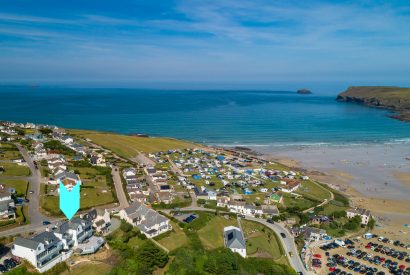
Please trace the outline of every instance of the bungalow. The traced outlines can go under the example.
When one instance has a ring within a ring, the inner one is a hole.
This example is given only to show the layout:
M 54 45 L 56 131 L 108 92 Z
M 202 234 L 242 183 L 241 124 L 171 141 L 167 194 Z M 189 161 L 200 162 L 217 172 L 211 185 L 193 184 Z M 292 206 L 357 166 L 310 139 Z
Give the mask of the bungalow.
M 354 208 L 346 211 L 347 216 L 348 218 L 352 218 L 356 216 L 360 216 L 361 218 L 361 224 L 363 225 L 367 225 L 371 217 L 371 215 L 370 211 L 365 209 L 359 208 Z
M 159 235 L 172 229 L 171 225 L 169 224 L 169 220 L 155 211 L 149 208 L 145 205 L 135 201 L 132 205 L 127 208 L 121 210 L 119 213 L 120 218 L 140 229 L 148 238 L 152 238 Z
M 263 214 L 270 217 L 279 215 L 279 211 L 276 205 L 262 205 L 262 210 Z
M 286 184 L 285 185 L 281 187 L 281 191 L 287 193 L 291 193 L 295 191 L 300 187 L 300 183 L 298 181 L 294 180 L 285 179 Z
M 240 255 L 244 258 L 246 257 L 246 246 L 245 239 L 243 233 L 240 228 L 238 228 L 233 226 L 229 226 L 224 228 L 224 246 L 234 252 L 238 253 Z

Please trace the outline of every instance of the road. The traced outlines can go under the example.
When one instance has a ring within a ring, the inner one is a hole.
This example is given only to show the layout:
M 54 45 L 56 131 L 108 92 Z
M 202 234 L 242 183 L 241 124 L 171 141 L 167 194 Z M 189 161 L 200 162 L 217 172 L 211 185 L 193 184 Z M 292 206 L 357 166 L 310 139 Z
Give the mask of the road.
M 112 169 L 112 176 L 114 183 L 115 188 L 118 200 L 120 205 L 120 209 L 126 208 L 129 207 L 129 203 L 125 194 L 122 182 L 121 177 L 119 173 L 119 168 L 113 166 Z
M 281 241 L 283 247 L 285 251 L 287 257 L 291 265 L 297 272 L 301 272 L 307 275 L 314 274 L 314 273 L 307 271 L 300 257 L 292 235 L 290 233 L 285 227 L 278 223 L 272 224 L 263 219 L 246 216 L 246 220 L 254 221 L 262 224 L 268 227 L 274 231 L 278 236 Z M 188 207 L 186 208 L 182 208 L 181 211 L 197 211 L 214 212 L 217 210 L 207 208 L 197 207 Z M 286 239 L 281 237 L 280 233 L 284 233 L 286 235 Z M 163 211 L 168 214 L 172 210 Z M 289 252 L 293 253 L 293 257 L 290 257 Z M 220 212 L 221 214 L 224 212 Z
M 40 209 L 40 187 L 42 179 L 40 171 L 36 169 L 34 163 L 32 159 L 29 155 L 26 149 L 19 144 L 16 145 L 27 164 L 32 174 L 27 178 L 30 184 L 30 190 L 34 191 L 33 195 L 29 193 L 27 197 L 30 200 L 28 204 L 28 213 L 31 226 L 32 225 L 35 227 L 41 225 L 46 218 L 41 214 Z
M 263 219 L 246 216 L 246 220 L 254 221 L 262 224 L 268 227 L 277 233 L 278 236 L 281 241 L 283 247 L 285 251 L 287 257 L 291 265 L 297 272 L 301 272 L 304 274 L 313 274 L 315 273 L 308 272 L 305 267 L 299 255 L 294 239 L 288 230 L 283 226 L 277 223 L 272 224 Z M 284 233 L 287 238 L 284 238 L 279 234 Z M 293 256 L 291 258 L 288 252 L 292 252 Z

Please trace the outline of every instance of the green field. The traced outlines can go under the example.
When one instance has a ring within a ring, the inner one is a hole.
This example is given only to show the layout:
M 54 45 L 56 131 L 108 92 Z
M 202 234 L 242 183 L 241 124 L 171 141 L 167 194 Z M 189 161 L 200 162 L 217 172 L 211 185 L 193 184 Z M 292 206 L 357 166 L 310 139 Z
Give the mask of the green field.
M 112 191 L 112 187 L 107 183 L 107 178 L 111 181 L 111 175 L 107 176 L 99 170 L 110 168 L 79 167 L 68 167 L 78 173 L 79 173 L 82 183 L 80 190 L 80 209 L 84 210 L 93 207 L 107 204 L 115 202 L 115 199 Z M 61 213 L 59 209 L 59 200 L 58 196 L 48 195 L 44 195 L 42 198 L 42 208 L 52 215 L 60 215 Z M 47 186 L 43 185 L 41 194 L 49 194 L 51 189 L 55 189 L 58 187 L 52 186 Z
M 224 246 L 224 239 L 223 237 L 224 227 L 231 226 L 238 226 L 237 219 L 229 217 L 229 220 L 222 216 L 216 216 L 211 220 L 202 228 L 198 231 L 198 235 L 203 245 L 207 249 L 215 249 Z
M 184 245 L 188 242 L 188 239 L 182 229 L 175 223 L 171 221 L 170 224 L 172 225 L 173 229 L 167 236 L 158 240 L 158 244 L 159 243 L 165 247 L 170 251 L 174 250 Z
M 283 197 L 283 201 L 285 206 L 288 207 L 298 207 L 300 210 L 304 210 L 312 207 L 318 204 L 310 200 L 300 197 L 296 198 L 290 195 L 286 194 L 284 194 Z
M 113 267 L 108 264 L 101 262 L 93 262 L 91 263 L 85 262 L 77 265 L 71 268 L 70 272 L 67 274 L 86 275 L 101 275 L 109 273 Z
M 71 130 L 70 133 L 85 138 L 92 140 L 95 143 L 114 152 L 115 153 L 125 158 L 129 158 L 137 156 L 140 152 L 155 152 L 173 149 L 179 149 L 197 147 L 197 145 L 189 142 L 168 138 L 151 137 L 149 138 L 143 137 L 129 136 L 110 133 L 105 133 L 92 131 L 76 130 Z
M 326 199 L 330 199 L 331 197 L 331 192 L 326 189 L 320 185 L 312 181 L 308 180 L 309 181 L 302 181 L 301 187 L 295 192 L 302 195 L 304 195 L 303 196 L 322 201 Z
M 7 162 L 1 162 L 0 160 L 0 166 L 1 166 L 6 170 L 2 173 L 0 173 L 0 177 L 3 176 L 29 176 L 30 174 L 30 170 L 28 167 L 19 165 L 15 163 Z
M 257 256 L 264 257 L 268 257 L 274 260 L 279 260 L 282 258 L 283 254 L 278 238 L 273 231 L 263 225 L 252 222 L 251 221 L 241 220 L 242 228 L 245 234 L 246 239 L 247 253 L 251 257 Z
M 19 179 L 1 179 L 1 176 L 0 178 L 0 183 L 4 184 L 7 187 L 5 188 L 11 187 L 16 189 L 16 196 L 18 197 L 22 196 L 22 197 L 26 196 L 26 195 L 28 188 L 28 181 Z

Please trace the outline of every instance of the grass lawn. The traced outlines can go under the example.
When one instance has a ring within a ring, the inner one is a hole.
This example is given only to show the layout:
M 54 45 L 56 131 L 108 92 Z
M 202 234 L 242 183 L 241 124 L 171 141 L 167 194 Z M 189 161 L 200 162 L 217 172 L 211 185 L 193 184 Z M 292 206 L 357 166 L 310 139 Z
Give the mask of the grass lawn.
M 225 227 L 233 225 L 234 226 L 238 226 L 237 219 L 233 218 L 226 219 L 225 217 L 221 216 L 216 216 L 211 220 L 202 228 L 198 231 L 198 235 L 203 244 L 205 248 L 210 250 L 215 249 L 219 247 L 223 247 L 224 245 L 223 231 Z
M 16 179 L 1 179 L 1 175 L 0 178 L 0 182 L 6 186 L 6 188 L 11 187 L 16 189 L 16 196 L 18 197 L 23 196 L 23 198 L 26 194 L 28 189 L 28 181 L 24 180 Z
M 283 197 L 283 201 L 285 206 L 288 207 L 298 207 L 302 210 L 307 209 L 316 205 L 316 203 L 302 197 L 300 197 L 296 198 L 290 195 L 284 194 Z
M 339 206 L 329 203 L 324 206 L 324 210 L 319 213 L 321 214 L 328 215 L 336 211 L 344 211 L 348 209 L 350 207 L 343 206 Z
M 329 191 L 320 185 L 309 180 L 307 181 L 302 181 L 301 187 L 295 192 L 298 193 L 304 196 L 309 197 L 322 201 L 326 199 L 330 199 L 331 195 Z
M 30 174 L 30 170 L 28 167 L 16 164 L 17 163 L 4 162 L 0 162 L 0 166 L 2 166 L 5 170 L 5 172 L 1 173 L 0 176 L 1 178 L 1 175 L 6 176 L 29 176 Z
M 171 221 L 171 223 L 173 230 L 168 236 L 157 241 L 159 243 L 165 247 L 170 251 L 174 250 L 186 244 L 188 240 L 185 234 L 181 228 L 175 223 Z
M 179 149 L 197 147 L 195 144 L 188 142 L 169 138 L 139 137 L 122 135 L 110 133 L 105 133 L 92 131 L 76 130 L 71 130 L 70 133 L 81 137 L 90 139 L 95 143 L 114 152 L 120 156 L 127 158 L 135 157 L 141 152 L 155 152 L 173 149 Z
M 0 141 L 0 159 L 3 160 L 12 160 L 22 158 L 19 151 L 15 145 L 10 143 L 1 143 Z
M 283 254 L 278 238 L 273 231 L 263 225 L 249 221 L 241 220 L 242 227 L 244 231 L 246 239 L 247 250 L 247 254 L 252 257 L 253 256 L 268 257 L 274 260 L 280 260 Z
M 79 264 L 75 266 L 70 270 L 69 274 L 84 275 L 101 275 L 106 274 L 111 271 L 112 267 L 111 265 L 104 263 L 100 262 L 96 262 L 88 263 L 90 262 L 85 262 Z

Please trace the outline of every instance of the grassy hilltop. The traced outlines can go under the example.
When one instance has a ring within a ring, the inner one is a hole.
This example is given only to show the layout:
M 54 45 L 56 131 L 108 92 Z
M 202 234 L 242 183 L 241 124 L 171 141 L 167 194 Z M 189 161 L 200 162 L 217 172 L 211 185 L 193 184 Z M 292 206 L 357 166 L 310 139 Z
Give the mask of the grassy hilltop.
M 70 130 L 69 132 L 74 135 L 88 139 L 97 144 L 105 148 L 110 150 L 120 156 L 126 158 L 131 158 L 135 157 L 140 153 L 146 153 L 164 151 L 171 149 L 180 149 L 197 147 L 201 146 L 190 142 L 170 138 L 158 137 L 145 137 L 122 135 L 113 133 L 84 130 Z
M 396 113 L 392 117 L 405 121 L 410 121 L 410 88 L 393 87 L 375 86 L 354 86 L 349 88 L 337 96 L 337 101 L 348 102 L 353 102 L 363 104 L 368 106 L 379 107 L 393 110 Z

